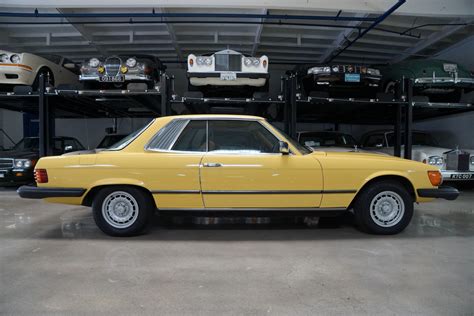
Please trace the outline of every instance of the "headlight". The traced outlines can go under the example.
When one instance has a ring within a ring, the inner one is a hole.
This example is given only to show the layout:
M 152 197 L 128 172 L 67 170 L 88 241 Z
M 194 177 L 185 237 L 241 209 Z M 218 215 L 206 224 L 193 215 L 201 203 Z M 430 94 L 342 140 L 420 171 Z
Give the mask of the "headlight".
M 428 164 L 433 165 L 442 166 L 444 161 L 442 157 L 438 156 L 430 156 L 428 159 Z
M 206 58 L 205 59 L 205 64 L 208 66 L 212 65 L 212 58 L 210 57 Z
M 31 160 L 27 159 L 15 159 L 14 164 L 15 167 L 18 168 L 28 168 L 32 166 L 32 164 Z
M 136 66 L 137 62 L 138 61 L 134 58 L 129 58 L 128 60 L 127 58 L 126 65 L 127 67 L 132 68 Z
M 21 59 L 19 55 L 15 54 L 11 55 L 10 59 L 12 63 L 19 63 Z
M 204 65 L 204 57 L 198 56 L 196 61 L 197 63 L 197 65 Z
M 91 58 L 89 61 L 89 66 L 93 68 L 94 68 L 98 67 L 100 63 L 99 59 L 95 58 Z
M 331 72 L 331 68 L 329 67 L 313 67 L 309 69 L 308 70 L 308 74 L 316 74 L 325 73 L 329 73 Z
M 9 62 L 9 56 L 6 54 L 1 54 L 0 57 L 1 62 L 5 63 L 8 62 Z
M 380 76 L 380 70 L 378 69 L 368 68 L 367 71 L 368 74 L 373 75 Z
M 252 60 L 249 58 L 245 58 L 244 61 L 245 66 L 246 66 L 248 67 L 252 65 Z
M 470 162 L 473 166 L 474 164 L 474 156 L 471 156 L 470 158 Z
M 212 57 L 198 56 L 196 60 L 197 65 L 201 65 L 200 66 L 204 65 L 208 66 L 212 65 Z
M 259 66 L 260 62 L 261 61 L 257 58 L 253 59 L 253 65 L 255 66 Z
M 339 72 L 339 67 L 337 66 L 333 66 L 332 69 L 333 72 Z

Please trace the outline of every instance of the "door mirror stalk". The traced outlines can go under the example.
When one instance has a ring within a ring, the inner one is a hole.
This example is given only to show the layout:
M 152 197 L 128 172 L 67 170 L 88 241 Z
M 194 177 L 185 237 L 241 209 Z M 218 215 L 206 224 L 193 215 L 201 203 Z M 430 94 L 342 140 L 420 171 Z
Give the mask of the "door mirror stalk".
M 279 152 L 283 155 L 288 155 L 290 152 L 288 143 L 283 141 L 279 141 Z

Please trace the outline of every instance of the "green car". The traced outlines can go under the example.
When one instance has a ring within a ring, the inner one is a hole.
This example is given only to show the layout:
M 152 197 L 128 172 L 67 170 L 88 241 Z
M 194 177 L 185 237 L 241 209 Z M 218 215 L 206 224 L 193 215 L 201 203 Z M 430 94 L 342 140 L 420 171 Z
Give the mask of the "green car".
M 442 60 L 417 59 L 415 60 L 408 60 L 385 67 L 381 68 L 383 79 L 383 87 L 386 93 L 394 93 L 396 82 L 404 78 L 402 77 L 414 79 L 414 96 L 418 96 L 416 100 L 422 101 L 439 102 L 460 102 L 473 103 L 474 99 L 474 76 L 465 68 L 458 64 Z

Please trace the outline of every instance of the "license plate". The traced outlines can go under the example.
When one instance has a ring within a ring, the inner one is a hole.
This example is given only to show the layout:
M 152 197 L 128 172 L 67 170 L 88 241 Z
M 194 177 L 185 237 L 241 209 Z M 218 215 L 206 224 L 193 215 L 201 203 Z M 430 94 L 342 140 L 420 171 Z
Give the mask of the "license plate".
M 230 81 L 238 79 L 235 72 L 223 72 L 221 73 L 220 74 L 220 79 L 223 80 Z
M 125 81 L 125 77 L 122 75 L 118 75 L 120 76 L 103 76 L 99 77 L 99 81 L 102 82 L 123 82 Z
M 0 172 L 0 178 L 5 178 L 5 173 Z
M 450 178 L 453 179 L 470 180 L 468 179 L 474 178 L 474 174 L 451 174 Z
M 457 64 L 454 64 L 447 63 L 443 64 L 443 70 L 446 72 L 456 72 L 457 70 Z
M 345 74 L 345 82 L 360 82 L 360 74 Z

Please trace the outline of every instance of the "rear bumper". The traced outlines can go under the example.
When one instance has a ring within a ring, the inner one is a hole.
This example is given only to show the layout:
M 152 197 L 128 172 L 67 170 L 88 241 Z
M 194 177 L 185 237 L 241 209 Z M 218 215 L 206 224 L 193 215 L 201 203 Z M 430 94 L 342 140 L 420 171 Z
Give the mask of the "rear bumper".
M 459 195 L 459 191 L 455 188 L 447 186 L 442 186 L 438 188 L 423 189 L 419 189 L 417 190 L 418 196 L 426 198 L 442 198 L 448 200 L 455 200 Z
M 81 197 L 86 191 L 86 189 L 78 188 L 48 188 L 32 186 L 21 186 L 17 191 L 20 197 L 25 198 L 34 199 L 38 199 L 58 197 Z

